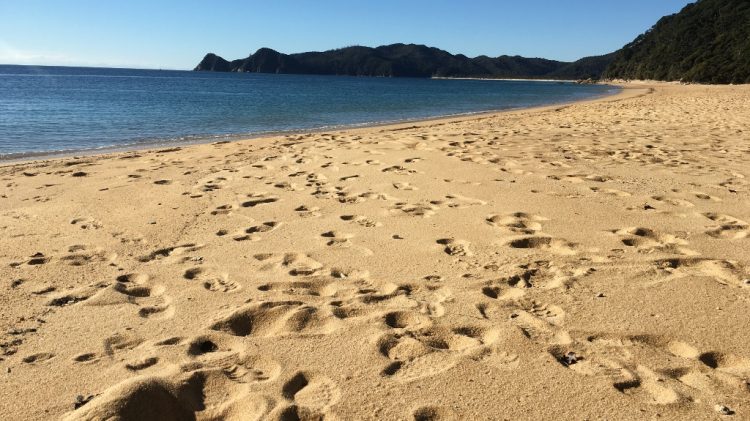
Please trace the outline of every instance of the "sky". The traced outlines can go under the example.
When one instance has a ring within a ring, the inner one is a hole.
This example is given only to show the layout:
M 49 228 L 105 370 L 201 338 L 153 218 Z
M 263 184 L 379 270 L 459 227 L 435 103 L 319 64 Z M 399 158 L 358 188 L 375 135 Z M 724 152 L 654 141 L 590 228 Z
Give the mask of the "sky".
M 230 60 L 246 57 L 261 47 L 268 47 L 284 53 L 325 50 L 353 45 L 375 46 L 400 42 L 422 44 L 473 57 L 480 55 L 498 56 L 503 54 L 571 61 L 582 57 L 615 51 L 652 26 L 660 17 L 677 12 L 692 0 L 630 0 L 626 3 L 603 0 L 412 0 L 357 1 L 353 0 L 244 0 L 0 0 L 0 63 L 178 69 L 192 69 L 208 51 Z

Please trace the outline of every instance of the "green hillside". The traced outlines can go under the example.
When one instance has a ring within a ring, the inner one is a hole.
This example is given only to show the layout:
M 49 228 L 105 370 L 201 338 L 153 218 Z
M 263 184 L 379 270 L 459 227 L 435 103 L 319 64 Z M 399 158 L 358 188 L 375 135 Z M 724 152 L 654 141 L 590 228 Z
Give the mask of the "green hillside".
M 654 27 L 617 52 L 614 60 L 604 73 L 603 78 L 646 79 L 708 83 L 750 83 L 750 0 L 701 0 L 685 7 L 680 13 L 662 18 Z

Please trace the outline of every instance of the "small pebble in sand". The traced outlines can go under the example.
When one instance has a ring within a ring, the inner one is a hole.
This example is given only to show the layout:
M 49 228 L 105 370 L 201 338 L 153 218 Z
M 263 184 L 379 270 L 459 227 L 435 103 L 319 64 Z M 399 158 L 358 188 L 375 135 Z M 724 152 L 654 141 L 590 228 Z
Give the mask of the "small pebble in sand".
M 597 298 L 603 298 L 607 296 L 603 293 L 601 292 L 596 295 Z
M 722 415 L 733 415 L 734 413 L 735 412 L 728 407 L 723 405 L 717 404 L 714 408 L 716 412 L 717 412 Z
M 572 365 L 577 363 L 579 359 L 581 359 L 576 353 L 571 351 L 560 357 L 560 361 L 563 365 L 568 366 Z
M 92 395 L 85 397 L 82 395 L 77 395 L 74 404 L 74 409 L 77 409 L 83 406 L 93 399 L 94 396 Z

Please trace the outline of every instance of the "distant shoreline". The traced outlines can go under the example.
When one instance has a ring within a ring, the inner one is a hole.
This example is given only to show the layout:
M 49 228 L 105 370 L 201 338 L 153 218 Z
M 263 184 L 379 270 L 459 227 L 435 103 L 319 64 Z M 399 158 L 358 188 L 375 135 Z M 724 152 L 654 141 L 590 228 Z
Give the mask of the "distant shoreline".
M 486 81 L 484 80 L 493 81 L 508 81 L 531 82 L 553 82 L 570 83 L 574 83 L 578 80 L 566 79 L 541 79 L 519 78 L 497 78 L 467 77 L 432 77 L 429 79 L 442 80 L 477 80 Z

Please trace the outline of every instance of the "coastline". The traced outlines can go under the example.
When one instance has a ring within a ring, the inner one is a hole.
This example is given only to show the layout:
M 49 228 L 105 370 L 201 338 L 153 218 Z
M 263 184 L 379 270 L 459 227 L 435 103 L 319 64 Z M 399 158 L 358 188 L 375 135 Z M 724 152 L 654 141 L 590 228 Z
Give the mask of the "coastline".
M 620 92 L 588 98 L 577 101 L 556 103 L 541 106 L 512 108 L 501 110 L 482 111 L 415 119 L 410 119 L 393 122 L 377 122 L 329 127 L 260 133 L 256 135 L 225 135 L 213 137 L 204 137 L 198 136 L 191 140 L 148 141 L 117 146 L 115 145 L 92 149 L 18 153 L 11 157 L 0 156 L 0 166 L 20 164 L 38 161 L 45 161 L 71 158 L 105 156 L 121 153 L 159 150 L 167 148 L 183 147 L 220 142 L 232 142 L 270 138 L 281 136 L 298 135 L 312 133 L 339 132 L 374 128 L 403 127 L 404 125 L 429 123 L 437 121 L 460 121 L 503 113 L 522 111 L 544 110 L 553 107 L 565 106 L 576 103 L 583 103 L 608 99 L 622 94 L 628 84 L 621 83 L 612 83 L 605 85 L 620 88 Z M 516 81 L 541 81 L 539 80 L 512 79 Z
M 518 78 L 494 78 L 488 77 L 484 78 L 480 77 L 440 77 L 434 76 L 430 79 L 443 80 L 470 80 L 493 81 L 508 81 L 531 82 L 546 82 L 575 83 L 577 80 L 569 79 L 540 79 Z
M 748 349 L 750 302 L 750 172 L 747 166 L 750 86 L 627 85 L 618 95 L 550 106 L 380 126 L 1 164 L 0 207 L 0 368 L 5 386 L 0 389 L 0 412 L 13 419 L 292 419 L 411 419 L 425 416 L 446 419 L 599 419 L 716 419 L 718 412 L 732 411 L 739 420 L 750 416 L 750 353 Z

